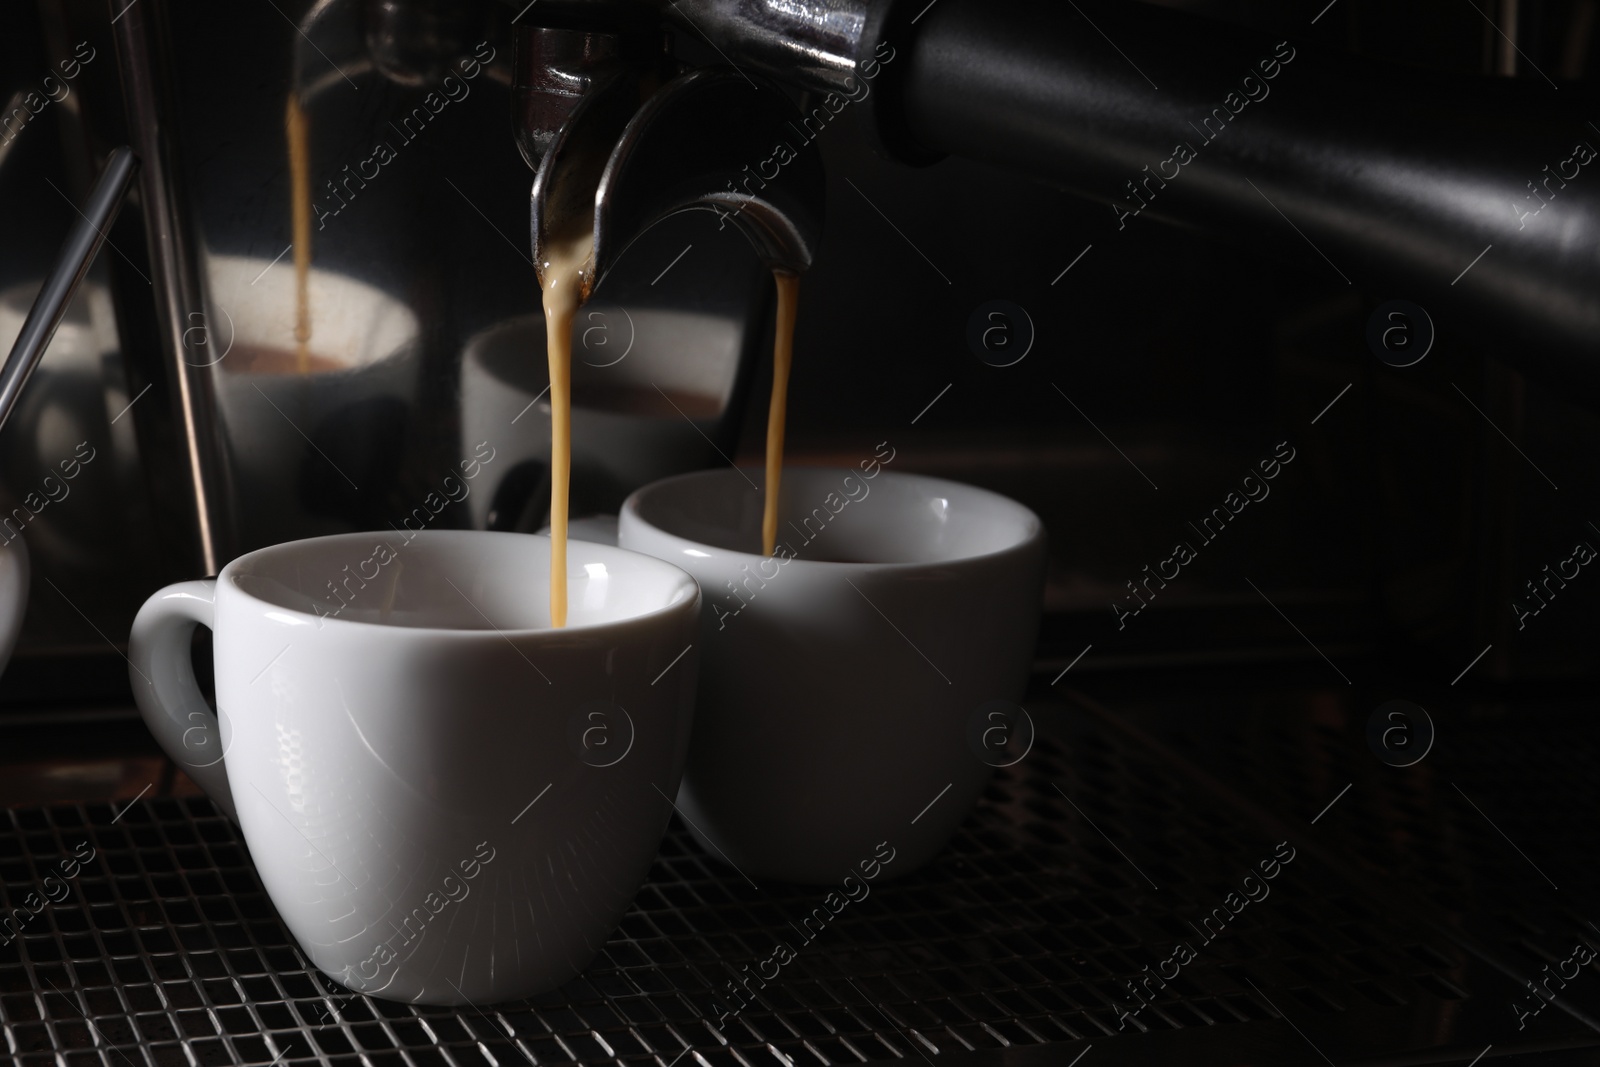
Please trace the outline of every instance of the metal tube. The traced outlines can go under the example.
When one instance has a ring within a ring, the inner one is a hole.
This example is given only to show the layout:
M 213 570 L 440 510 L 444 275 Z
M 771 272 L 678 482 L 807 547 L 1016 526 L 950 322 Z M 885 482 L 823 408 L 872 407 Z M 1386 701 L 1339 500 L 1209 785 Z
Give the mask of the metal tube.
M 32 372 L 51 341 L 73 297 L 106 238 L 106 234 L 117 214 L 140 162 L 130 147 L 122 146 L 111 152 L 100 178 L 76 221 L 32 306 L 0 373 L 0 427 L 4 426 Z
M 234 546 L 224 463 L 209 372 L 186 359 L 185 335 L 197 314 L 206 323 L 204 293 L 180 186 L 173 138 L 175 118 L 168 103 L 170 97 L 156 73 L 174 68 L 154 59 L 156 28 L 152 24 L 161 0 L 144 0 L 126 7 L 114 26 L 130 133 L 143 166 L 140 181 L 162 344 L 176 389 L 188 477 L 195 509 L 195 523 L 204 573 L 213 576 L 232 555 Z
M 1593 102 L 1579 85 L 1558 93 L 1542 81 L 1453 76 L 1364 63 L 1144 4 L 1084 0 L 939 0 L 920 18 L 903 72 L 904 116 L 911 136 L 925 148 L 1018 169 L 1107 204 L 1103 225 L 1085 227 L 1070 240 L 1099 247 L 1157 219 L 1201 229 L 1278 254 L 1376 296 L 1402 297 L 1425 307 L 1436 324 L 1498 342 L 1494 353 L 1532 372 L 1600 396 L 1600 161 L 1591 161 L 1600 137 L 1570 106 Z
M 704 40 L 740 71 L 765 74 L 802 89 L 853 95 L 859 91 L 858 63 L 868 57 L 866 42 L 873 40 L 890 5 L 885 0 L 673 0 L 662 4 L 662 13 L 689 33 Z

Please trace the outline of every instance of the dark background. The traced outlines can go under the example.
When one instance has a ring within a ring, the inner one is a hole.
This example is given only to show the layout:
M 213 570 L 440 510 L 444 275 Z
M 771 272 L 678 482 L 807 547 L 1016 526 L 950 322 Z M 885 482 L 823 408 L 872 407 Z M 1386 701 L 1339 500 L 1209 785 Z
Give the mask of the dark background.
M 829 180 L 827 236 L 803 291 L 790 405 L 791 456 L 798 462 L 859 459 L 887 440 L 901 469 L 935 472 L 993 487 L 1026 502 L 1046 518 L 1052 559 L 1039 669 L 1052 674 L 1089 645 L 1080 673 L 1200 663 L 1223 667 L 1377 654 L 1445 684 L 1487 647 L 1473 674 L 1484 679 L 1592 677 L 1600 580 L 1583 573 L 1522 631 L 1510 604 L 1524 584 L 1585 540 L 1598 544 L 1595 399 L 1521 377 L 1495 351 L 1442 319 L 1428 358 L 1403 370 L 1379 362 L 1364 340 L 1368 317 L 1379 304 L 1408 294 L 1347 284 L 1308 246 L 1300 258 L 1266 259 L 1245 244 L 1136 217 L 1120 233 L 1107 226 L 1107 207 L 961 159 L 912 168 L 873 155 L 858 107 L 848 108 L 819 138 Z M 168 502 L 182 481 L 159 403 L 137 408 L 140 453 L 86 472 L 111 488 L 78 494 L 37 519 L 38 537 L 35 565 L 60 591 L 36 580 L 29 621 L 0 700 L 16 710 L 125 703 L 121 647 L 134 609 L 151 590 L 193 570 Z M 1175 5 L 1264 30 L 1295 28 L 1295 40 L 1417 67 L 1523 78 L 1587 79 L 1595 66 L 1593 0 L 1522 2 L 1514 10 L 1519 55 L 1508 55 L 1494 24 L 1508 12 L 1471 4 L 1338 1 L 1308 33 L 1299 32 L 1315 4 L 1195 3 Z M 88 185 L 81 109 L 116 107 L 115 53 L 99 39 L 99 54 L 74 84 L 74 94 L 33 121 L 0 171 L 6 237 L 0 285 L 38 278 Z M 1282 441 L 1297 453 L 1264 502 L 1253 504 L 1124 630 L 1111 609 L 1146 564 L 1153 565 Z M 497 227 L 516 234 L 525 224 L 524 171 L 509 140 L 470 144 L 444 125 L 416 150 L 460 161 Z M 39 81 L 70 31 L 50 6 L 16 5 L 0 43 L 4 93 Z M 137 306 L 142 250 L 128 246 L 124 218 L 95 269 L 115 282 L 127 359 L 149 356 L 148 309 Z M 1026 358 L 1007 368 L 982 362 L 966 339 L 975 310 L 996 299 L 1024 308 L 1035 335 Z M 240 174 L 192 160 L 211 210 L 225 210 L 230 191 L 284 180 L 275 147 Z M 237 21 L 240 34 L 290 34 L 284 18 L 259 4 L 247 10 L 195 9 L 197 19 Z M 250 94 L 191 98 L 184 106 L 218 121 L 275 104 Z M 12 488 L 26 484 L 39 447 L 12 435 L 0 445 Z M 529 286 L 532 272 L 507 249 L 488 246 L 504 259 L 503 292 L 483 294 L 486 305 Z M 739 458 L 759 455 L 765 405 L 749 404 Z M 480 78 L 473 106 L 496 107 L 495 87 Z M 460 226 L 477 225 L 461 203 L 404 208 L 461 212 Z M 705 50 L 684 34 L 678 52 L 693 61 Z M 229 57 L 222 51 L 199 62 L 225 73 Z M 765 396 L 760 370 L 749 395 Z

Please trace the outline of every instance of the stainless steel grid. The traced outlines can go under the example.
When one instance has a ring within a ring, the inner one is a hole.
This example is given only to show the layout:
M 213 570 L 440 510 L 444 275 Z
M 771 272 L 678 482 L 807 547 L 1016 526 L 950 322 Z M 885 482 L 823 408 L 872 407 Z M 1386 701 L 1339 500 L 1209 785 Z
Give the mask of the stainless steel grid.
M 1209 945 L 1192 928 L 1277 844 L 1271 832 L 1149 750 L 1082 713 L 1053 710 L 1057 723 L 1021 764 L 999 772 L 975 813 L 935 865 L 900 881 L 874 884 L 870 896 L 840 913 L 745 1010 L 718 1026 L 721 987 L 794 933 L 793 922 L 819 904 L 825 889 L 771 885 L 756 889 L 707 856 L 674 824 L 634 905 L 591 969 L 556 993 L 482 1011 L 411 1007 L 349 994 L 307 964 L 279 921 L 232 826 L 204 800 L 143 800 L 124 811 L 99 805 L 9 810 L 0 821 L 0 880 L 12 909 L 83 842 L 95 848 L 63 902 L 46 906 L 12 944 L 0 946 L 0 1018 L 9 1051 L 20 1064 L 655 1064 L 843 1064 L 871 1060 L 957 1057 L 987 1050 L 1058 1049 L 1064 1064 L 1090 1043 L 1126 1041 L 1135 1031 L 1244 1031 L 1282 1016 L 1314 1032 L 1319 1018 L 1348 1024 L 1475 995 L 1468 955 L 1449 938 L 1386 907 L 1303 847 L 1272 883 L 1269 898 L 1249 906 Z M 1137 1004 L 1125 984 L 1166 957 L 1179 938 L 1197 945 L 1199 956 L 1119 1029 L 1118 1010 Z
M 1593 720 L 1592 704 L 1577 702 L 1476 705 L 1471 713 L 1433 709 L 1434 746 L 1414 765 L 1396 769 L 1375 758 L 1366 736 L 1366 715 L 1381 702 L 1355 700 L 1337 714 L 1299 717 L 1271 711 L 1197 707 L 1184 721 L 1168 721 L 1151 732 L 1203 772 L 1239 785 L 1242 796 L 1304 812 L 1316 811 L 1332 791 L 1349 785 L 1348 793 L 1318 826 L 1324 841 L 1370 875 L 1402 887 L 1422 903 L 1436 927 L 1488 947 L 1500 965 L 1526 977 L 1567 956 L 1578 937 L 1600 946 L 1600 871 L 1593 845 L 1600 828 L 1600 728 Z M 1600 1026 L 1600 980 L 1563 988 L 1563 999 Z M 1503 1002 L 1492 1009 L 1515 1021 Z

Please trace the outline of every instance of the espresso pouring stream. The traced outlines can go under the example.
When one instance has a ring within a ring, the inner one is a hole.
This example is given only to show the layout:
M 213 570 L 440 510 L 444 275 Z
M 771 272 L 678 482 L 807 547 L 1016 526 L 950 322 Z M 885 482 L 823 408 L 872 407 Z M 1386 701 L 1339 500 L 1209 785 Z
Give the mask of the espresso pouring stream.
M 546 325 L 552 438 L 550 524 L 550 620 L 552 628 L 565 628 L 568 608 L 566 568 L 571 466 L 571 335 L 575 314 L 586 298 L 584 273 L 593 252 L 593 226 L 550 240 L 543 270 L 539 272 Z M 295 364 L 298 374 L 310 373 L 312 326 L 309 296 L 312 209 L 308 123 L 297 94 L 289 94 L 285 119 L 291 179 L 292 230 L 295 277 Z M 761 536 L 763 556 L 771 556 L 775 550 L 785 428 L 788 379 L 791 365 L 799 286 L 798 275 L 776 270 L 777 308 L 765 462 L 766 484 Z
M 541 276 L 543 307 L 546 321 L 552 439 L 550 525 L 551 546 L 550 573 L 550 626 L 560 628 L 566 625 L 568 592 L 566 574 L 571 448 L 571 331 L 576 312 L 585 299 L 583 271 L 593 253 L 593 227 L 550 240 Z
M 309 298 L 309 275 L 311 263 L 311 240 L 312 200 L 309 168 L 310 164 L 307 119 L 296 92 L 291 92 L 287 102 L 286 119 L 291 185 L 292 231 L 295 278 L 295 316 L 296 370 L 304 375 L 311 371 L 310 343 L 312 332 Z
M 571 452 L 571 331 L 576 312 L 586 298 L 582 276 L 593 250 L 593 229 L 551 240 L 541 277 L 547 333 L 552 436 L 550 529 L 551 537 L 550 616 L 552 627 L 565 627 L 567 612 L 566 564 Z M 762 554 L 770 557 L 775 548 L 789 372 L 791 366 L 799 284 L 799 276 L 776 270 L 774 276 L 778 296 L 774 346 L 773 378 L 766 445 L 766 485 L 762 530 Z
M 777 290 L 777 303 L 774 338 L 773 375 L 766 442 L 765 495 L 762 529 L 762 555 L 770 558 L 775 551 L 778 519 L 778 508 L 785 434 L 788 378 L 792 361 L 793 339 L 797 309 L 799 282 L 798 275 L 775 270 L 774 277 Z

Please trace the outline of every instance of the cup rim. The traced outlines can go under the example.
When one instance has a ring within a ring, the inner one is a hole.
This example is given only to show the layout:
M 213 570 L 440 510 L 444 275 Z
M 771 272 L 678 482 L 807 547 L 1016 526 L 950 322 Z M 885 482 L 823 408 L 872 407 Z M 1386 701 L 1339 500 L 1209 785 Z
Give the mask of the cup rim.
M 416 313 L 403 297 L 376 283 L 343 270 L 313 266 L 309 276 L 313 287 L 324 286 L 345 290 L 344 298 L 357 294 L 371 305 L 366 316 L 369 322 L 400 316 L 405 336 L 399 343 L 373 350 L 357 358 L 346 358 L 318 348 L 314 340 L 310 350 L 313 358 L 321 357 L 339 363 L 338 367 L 305 375 L 242 370 L 227 360 L 227 352 L 201 367 L 217 367 L 229 380 L 269 382 L 280 378 L 323 380 L 391 367 L 404 362 L 401 357 L 420 346 L 421 324 Z M 266 257 L 229 253 L 216 253 L 207 258 L 204 268 L 214 289 L 220 283 L 224 291 L 248 277 L 257 277 L 256 267 L 267 262 Z M 276 347 L 292 351 L 281 336 L 267 340 L 257 338 L 243 343 L 257 347 Z M 237 327 L 230 324 L 228 352 L 239 339 Z M 373 331 L 369 328 L 357 331 L 366 336 Z
M 485 617 L 487 628 L 477 629 L 454 627 L 400 625 L 316 614 L 265 599 L 238 585 L 236 568 L 267 555 L 312 542 L 348 541 L 365 545 L 373 538 L 393 537 L 392 531 L 359 531 L 315 536 L 263 546 L 237 556 L 223 567 L 214 579 L 259 609 L 292 615 L 296 620 L 320 629 L 330 626 L 348 628 L 355 632 L 382 632 L 409 639 L 416 638 L 469 640 L 482 638 L 557 641 L 565 637 L 650 626 L 678 612 L 698 613 L 703 594 L 693 576 L 673 563 L 630 549 L 594 542 L 569 540 L 569 564 L 573 545 L 596 549 L 601 556 L 621 554 L 642 562 L 645 566 L 675 572 L 693 595 L 673 599 L 641 613 L 599 622 L 572 624 L 562 627 L 499 627 Z M 549 542 L 548 536 L 515 532 L 447 529 L 414 531 L 411 541 L 422 539 L 435 541 L 464 538 L 528 538 Z
M 785 568 L 799 565 L 804 570 L 850 570 L 856 573 L 925 570 L 970 564 L 1028 551 L 1045 541 L 1044 523 L 1033 510 L 1020 502 L 987 488 L 932 475 L 883 469 L 874 478 L 923 482 L 953 488 L 963 493 L 980 496 L 1017 511 L 1022 522 L 1030 528 L 1014 543 L 985 552 L 954 556 L 947 559 L 916 561 L 838 561 L 789 557 L 781 562 Z M 726 478 L 736 474 L 765 474 L 761 468 L 742 466 L 688 472 L 660 479 L 636 490 L 626 498 L 619 513 L 619 539 L 625 521 L 630 520 L 681 546 L 693 548 L 727 560 L 757 562 L 780 557 L 725 548 L 694 540 L 660 527 L 643 516 L 640 510 L 643 497 L 681 482 Z M 785 471 L 830 472 L 861 478 L 863 474 L 855 468 L 818 464 L 785 464 Z

